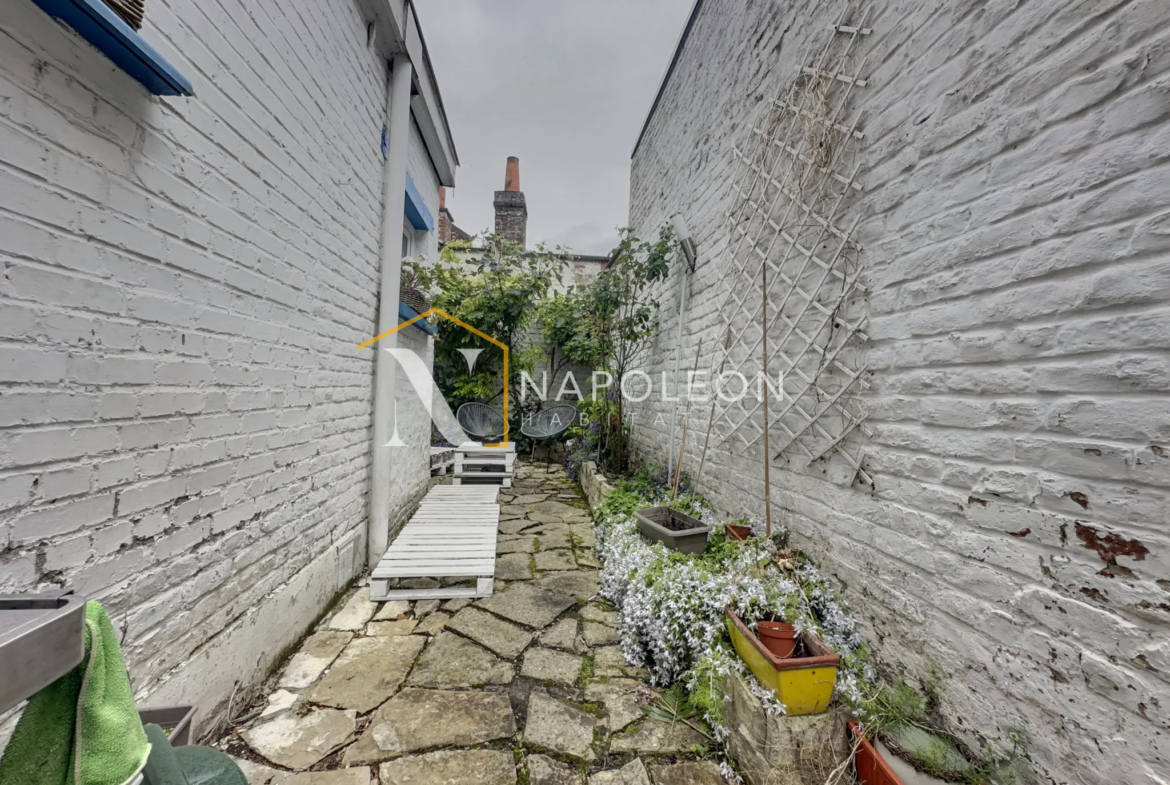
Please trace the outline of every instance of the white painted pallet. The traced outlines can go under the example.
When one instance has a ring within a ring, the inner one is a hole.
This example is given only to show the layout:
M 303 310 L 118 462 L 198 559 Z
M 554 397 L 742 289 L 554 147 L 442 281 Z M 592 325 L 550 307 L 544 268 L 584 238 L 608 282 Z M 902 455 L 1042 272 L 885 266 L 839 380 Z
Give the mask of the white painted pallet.
M 479 486 L 491 486 L 511 488 L 515 473 L 516 450 L 514 441 L 503 447 L 487 447 L 481 444 L 470 442 L 457 447 L 452 484 L 460 487 Z M 483 466 L 504 466 L 504 472 L 488 472 L 482 471 Z
M 430 467 L 432 476 L 441 476 L 446 475 L 449 469 L 455 465 L 455 447 L 431 447 Z
M 415 513 L 393 541 L 371 575 L 370 596 L 372 601 L 471 598 L 489 597 L 493 590 L 499 516 L 498 485 L 471 485 L 455 486 L 437 485 L 430 490 Z M 391 589 L 389 582 L 406 578 L 476 578 L 476 587 L 457 586 L 428 589 Z

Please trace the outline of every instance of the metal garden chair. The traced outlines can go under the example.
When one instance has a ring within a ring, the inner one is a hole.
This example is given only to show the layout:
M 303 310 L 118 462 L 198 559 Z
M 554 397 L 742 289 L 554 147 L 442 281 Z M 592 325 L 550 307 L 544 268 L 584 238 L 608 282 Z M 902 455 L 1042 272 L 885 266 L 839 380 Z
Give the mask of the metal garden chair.
M 577 408 L 570 404 L 559 404 L 540 411 L 522 424 L 521 433 L 533 441 L 533 454 L 538 441 L 546 444 L 546 473 L 551 462 L 551 444 L 564 434 L 577 418 Z
M 469 402 L 460 406 L 456 413 L 456 420 L 467 435 L 476 441 L 483 443 L 487 443 L 500 440 L 503 436 L 504 422 L 502 414 L 496 410 L 484 404 L 476 402 Z

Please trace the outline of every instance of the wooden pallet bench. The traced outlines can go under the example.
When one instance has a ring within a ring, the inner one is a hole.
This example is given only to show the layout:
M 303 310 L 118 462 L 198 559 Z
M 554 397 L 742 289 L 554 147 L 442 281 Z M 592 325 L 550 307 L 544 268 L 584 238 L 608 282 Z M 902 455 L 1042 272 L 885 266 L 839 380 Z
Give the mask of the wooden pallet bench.
M 444 476 L 455 464 L 455 447 L 431 447 L 430 467 L 432 476 Z
M 457 486 L 437 485 L 429 491 L 418 509 L 391 544 L 371 575 L 370 596 L 372 601 L 472 598 L 489 597 L 493 592 L 499 513 L 499 485 L 473 485 Z M 476 586 L 444 586 L 426 589 L 397 588 L 396 583 L 409 578 L 458 579 L 476 580 Z
M 453 481 L 454 486 L 480 484 L 489 484 L 511 489 L 515 473 L 516 453 L 514 442 L 509 442 L 506 447 L 487 447 L 477 443 L 467 443 L 456 448 Z M 503 466 L 503 472 L 487 472 L 482 469 L 489 466 Z

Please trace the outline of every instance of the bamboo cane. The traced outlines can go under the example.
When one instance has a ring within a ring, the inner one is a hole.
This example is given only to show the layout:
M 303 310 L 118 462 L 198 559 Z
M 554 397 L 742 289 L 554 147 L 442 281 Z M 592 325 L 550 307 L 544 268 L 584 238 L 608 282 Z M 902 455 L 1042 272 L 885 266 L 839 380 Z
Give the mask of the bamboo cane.
M 770 442 L 769 438 L 768 375 L 768 345 L 767 341 L 768 325 L 767 307 L 768 299 L 767 270 L 768 263 L 766 258 L 762 265 L 762 326 L 763 330 L 762 343 L 763 358 L 762 363 L 764 379 L 764 383 L 761 390 L 763 399 L 763 449 L 766 535 L 769 539 L 772 534 L 772 526 L 770 488 Z

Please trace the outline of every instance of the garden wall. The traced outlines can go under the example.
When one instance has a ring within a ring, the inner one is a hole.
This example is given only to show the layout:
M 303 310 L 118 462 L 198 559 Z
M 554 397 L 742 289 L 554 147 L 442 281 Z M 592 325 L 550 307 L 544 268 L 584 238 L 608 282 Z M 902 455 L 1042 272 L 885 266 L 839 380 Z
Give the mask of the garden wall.
M 951 722 L 973 743 L 1023 729 L 1038 783 L 1160 782 L 1166 777 L 1170 721 L 1170 334 L 1170 100 L 1170 4 L 1137 2 L 939 3 L 907 0 L 875 4 L 854 62 L 868 81 L 852 103 L 863 132 L 863 192 L 847 201 L 846 219 L 858 218 L 868 315 L 866 429 L 858 445 L 872 487 L 837 461 L 772 465 L 776 517 L 837 581 L 884 665 L 916 675 L 935 665 L 945 674 L 944 708 Z M 840 4 L 703 1 L 631 164 L 631 225 L 644 238 L 679 212 L 687 219 L 700 254 L 682 352 L 686 367 L 701 337 L 710 348 L 723 341 L 721 266 L 733 169 L 730 145 L 745 140 L 750 122 L 823 44 Z M 762 456 L 714 444 L 696 485 L 726 512 L 762 516 Z M 643 460 L 665 464 L 671 406 L 656 395 L 634 408 L 634 439 Z M 662 293 L 663 317 L 650 374 L 672 370 L 678 274 Z M 689 439 L 685 467 L 696 472 L 702 438 Z M 692 435 L 706 431 L 706 405 L 692 410 Z
M 364 566 L 374 351 L 354 348 L 375 333 L 383 160 L 378 145 L 385 114 L 386 64 L 367 44 L 366 22 L 353 1 L 324 4 L 307 17 L 299 5 L 265 0 L 150 0 L 143 34 L 195 83 L 195 99 L 158 99 L 28 0 L 0 2 L 0 433 L 0 592 L 23 592 L 64 585 L 103 602 L 121 631 L 134 688 L 145 704 L 198 702 L 201 722 L 222 717 L 234 693 L 237 710 L 255 684 Z M 393 485 L 401 514 L 426 484 L 426 438 L 395 464 Z M 427 199 L 438 202 L 435 176 L 419 139 L 410 147 L 414 180 Z M 402 342 L 426 353 L 426 336 L 410 327 Z

